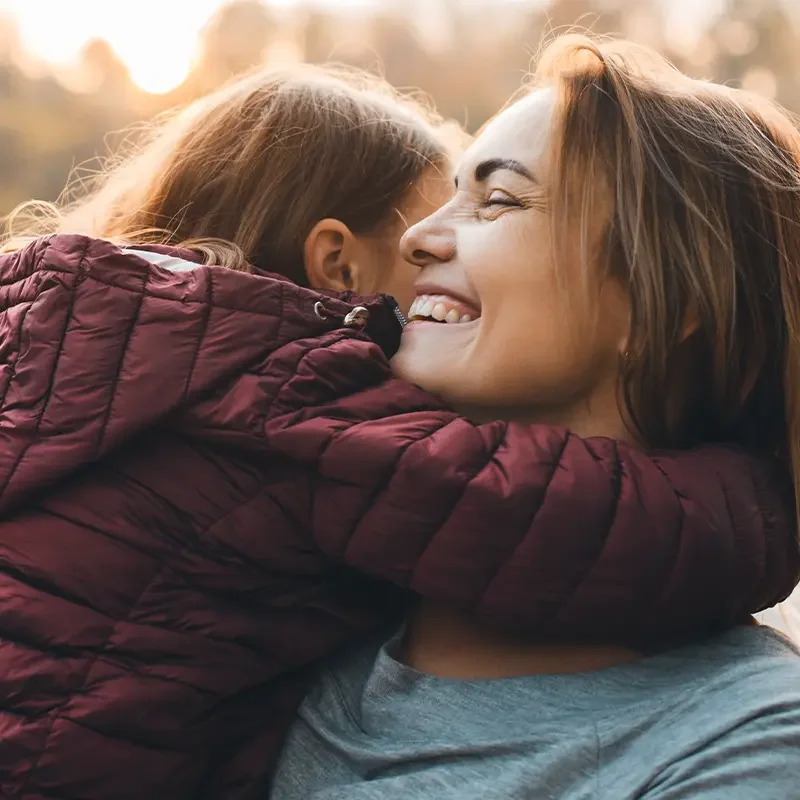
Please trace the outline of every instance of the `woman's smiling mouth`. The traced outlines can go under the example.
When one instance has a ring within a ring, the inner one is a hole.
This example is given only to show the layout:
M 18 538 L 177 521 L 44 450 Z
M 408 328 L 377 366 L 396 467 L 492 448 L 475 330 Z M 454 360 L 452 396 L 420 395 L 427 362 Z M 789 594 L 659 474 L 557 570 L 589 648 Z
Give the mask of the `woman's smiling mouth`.
M 409 322 L 434 322 L 452 324 L 470 323 L 480 317 L 480 312 L 463 302 L 448 295 L 419 295 L 412 304 L 409 310 Z

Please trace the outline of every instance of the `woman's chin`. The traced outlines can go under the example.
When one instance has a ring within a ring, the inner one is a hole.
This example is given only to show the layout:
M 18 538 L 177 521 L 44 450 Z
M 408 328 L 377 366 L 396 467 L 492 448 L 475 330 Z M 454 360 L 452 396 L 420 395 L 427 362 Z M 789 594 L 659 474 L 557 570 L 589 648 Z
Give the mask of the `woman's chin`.
M 481 319 L 479 318 L 468 322 L 458 323 L 448 323 L 425 320 L 410 320 L 403 329 L 400 351 L 412 351 L 416 353 L 428 351 L 439 358 L 461 357 L 472 348 L 481 326 Z
M 443 390 L 445 385 L 452 383 L 459 370 L 459 362 L 468 357 L 479 326 L 479 319 L 468 323 L 451 324 L 423 321 L 410 321 L 404 329 L 400 348 L 391 363 L 392 370 L 397 377 L 415 384 L 427 390 L 441 395 L 448 393 Z

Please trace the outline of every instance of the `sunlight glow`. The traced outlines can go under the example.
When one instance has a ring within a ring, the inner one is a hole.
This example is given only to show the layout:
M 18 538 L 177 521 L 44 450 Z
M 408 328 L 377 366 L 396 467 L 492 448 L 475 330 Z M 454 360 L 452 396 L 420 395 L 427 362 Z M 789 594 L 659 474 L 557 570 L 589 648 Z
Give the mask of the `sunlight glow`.
M 166 93 L 180 85 L 188 75 L 196 56 L 196 43 L 195 36 L 173 36 L 161 37 L 155 44 L 143 49 L 137 37 L 128 36 L 117 41 L 111 40 L 110 43 L 120 58 L 127 66 L 132 80 L 144 91 L 154 94 Z
M 191 66 L 190 62 L 175 59 L 167 63 L 147 64 L 143 61 L 130 64 L 130 77 L 142 90 L 152 94 L 164 94 L 179 86 L 187 78 Z
M 84 45 L 94 37 L 106 40 L 129 70 L 131 78 L 142 90 L 155 94 L 164 93 L 178 86 L 188 75 L 195 59 L 198 36 L 214 12 L 224 5 L 225 0 L 100 0 L 0 0 L 0 11 L 11 13 L 18 23 L 24 47 L 31 55 L 58 68 L 74 66 Z M 374 4 L 377 0 L 316 0 L 317 4 L 339 9 L 364 7 Z M 267 4 L 279 9 L 297 5 L 301 0 L 272 0 Z

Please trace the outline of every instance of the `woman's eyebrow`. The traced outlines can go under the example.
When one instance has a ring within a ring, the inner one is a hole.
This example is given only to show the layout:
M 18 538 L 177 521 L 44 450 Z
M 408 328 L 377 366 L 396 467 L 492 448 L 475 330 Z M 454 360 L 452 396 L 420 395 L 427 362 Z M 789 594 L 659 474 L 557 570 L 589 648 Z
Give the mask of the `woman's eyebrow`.
M 516 173 L 530 180 L 535 182 L 535 178 L 525 166 L 519 161 L 512 159 L 504 159 L 497 158 L 485 160 L 477 165 L 474 172 L 474 177 L 476 182 L 483 182 L 492 174 L 497 171 L 504 170 L 508 170 Z
M 533 174 L 520 162 L 514 159 L 508 159 L 495 158 L 482 161 L 475 167 L 474 174 L 474 180 L 479 183 L 487 180 L 490 175 L 497 171 L 508 170 L 520 175 L 535 183 L 537 182 Z M 458 175 L 454 180 L 456 189 L 459 184 Z

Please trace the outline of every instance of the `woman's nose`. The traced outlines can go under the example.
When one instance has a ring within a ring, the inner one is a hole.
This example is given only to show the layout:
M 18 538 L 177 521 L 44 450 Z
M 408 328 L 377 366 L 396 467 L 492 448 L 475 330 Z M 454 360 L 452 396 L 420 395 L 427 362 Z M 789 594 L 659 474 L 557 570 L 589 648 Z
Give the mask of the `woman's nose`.
M 455 253 L 455 240 L 451 231 L 430 219 L 418 223 L 407 230 L 400 242 L 400 253 L 405 260 L 419 267 L 424 267 L 432 264 L 446 262 L 452 259 Z

